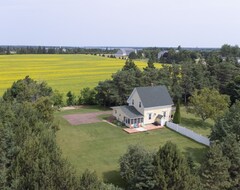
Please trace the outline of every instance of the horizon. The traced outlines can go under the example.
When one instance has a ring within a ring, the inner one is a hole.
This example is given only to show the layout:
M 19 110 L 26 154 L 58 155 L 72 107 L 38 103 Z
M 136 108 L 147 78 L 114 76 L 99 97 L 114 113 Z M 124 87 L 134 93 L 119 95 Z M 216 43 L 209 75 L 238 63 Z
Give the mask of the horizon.
M 129 1 L 125 0 L 115 2 L 108 0 L 103 0 L 99 1 L 95 0 L 70 0 L 66 2 L 62 0 L 35 0 L 34 2 L 30 0 L 10 0 L 2 2 L 0 9 L 0 15 L 3 19 L 2 22 L 3 30 L 0 31 L 0 44 L 7 44 L 7 46 L 53 46 L 76 47 L 177 47 L 208 48 L 219 48 L 225 44 L 240 46 L 240 20 L 235 18 L 240 10 L 240 2 L 237 0 L 231 0 L 227 2 L 223 0 L 198 0 L 194 1 L 188 0 L 171 0 L 167 1 L 159 0 L 133 0 Z

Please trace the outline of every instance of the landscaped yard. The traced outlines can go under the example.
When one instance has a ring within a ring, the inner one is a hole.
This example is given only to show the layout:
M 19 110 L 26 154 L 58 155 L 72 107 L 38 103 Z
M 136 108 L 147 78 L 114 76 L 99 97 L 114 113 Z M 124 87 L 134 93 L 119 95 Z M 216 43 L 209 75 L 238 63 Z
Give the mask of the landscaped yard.
M 206 147 L 180 135 L 166 128 L 158 130 L 134 134 L 128 134 L 119 127 L 115 127 L 107 123 L 103 122 L 88 124 L 84 124 L 75 126 L 71 126 L 62 116 L 67 114 L 71 114 L 93 112 L 99 111 L 98 107 L 90 107 L 86 108 L 82 108 L 75 110 L 64 111 L 56 113 L 56 120 L 60 122 L 60 129 L 57 133 L 57 141 L 63 152 L 63 155 L 67 158 L 77 171 L 78 173 L 82 173 L 86 168 L 97 171 L 95 172 L 106 181 L 116 184 L 121 184 L 121 180 L 119 174 L 119 165 L 118 161 L 121 155 L 123 155 L 126 151 L 129 144 L 140 144 L 150 150 L 156 150 L 165 143 L 169 141 L 176 143 L 183 153 L 183 154 L 192 156 L 195 162 L 200 162 L 203 157 Z

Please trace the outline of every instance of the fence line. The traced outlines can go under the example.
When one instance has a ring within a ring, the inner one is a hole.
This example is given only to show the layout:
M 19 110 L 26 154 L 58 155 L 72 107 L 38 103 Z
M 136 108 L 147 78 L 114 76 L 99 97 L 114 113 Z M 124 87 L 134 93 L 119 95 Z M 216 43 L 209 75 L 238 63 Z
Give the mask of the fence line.
M 210 146 L 210 140 L 206 137 L 196 133 L 191 130 L 174 123 L 170 122 L 166 122 L 166 126 L 171 129 L 177 132 L 194 140 L 200 143 L 205 145 Z

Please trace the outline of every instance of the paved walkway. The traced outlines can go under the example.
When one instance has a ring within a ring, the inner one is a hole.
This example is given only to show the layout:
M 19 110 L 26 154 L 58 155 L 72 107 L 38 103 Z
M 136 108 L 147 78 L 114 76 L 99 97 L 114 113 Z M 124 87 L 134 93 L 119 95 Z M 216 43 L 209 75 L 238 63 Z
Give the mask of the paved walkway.
M 157 126 L 152 124 L 148 124 L 143 127 L 133 128 L 124 128 L 123 130 L 128 133 L 130 134 L 135 133 L 148 131 L 152 130 L 161 129 L 165 127 L 163 126 Z

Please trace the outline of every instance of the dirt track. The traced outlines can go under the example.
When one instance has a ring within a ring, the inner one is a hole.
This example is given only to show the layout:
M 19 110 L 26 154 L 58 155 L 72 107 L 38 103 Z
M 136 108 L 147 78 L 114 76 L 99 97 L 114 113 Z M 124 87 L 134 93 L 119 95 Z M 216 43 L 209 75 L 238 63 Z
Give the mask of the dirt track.
M 72 125 L 76 125 L 85 124 L 101 122 L 101 121 L 97 116 L 105 114 L 110 114 L 113 112 L 111 111 L 102 111 L 100 112 L 86 113 L 82 114 L 78 114 L 64 115 L 63 118 L 64 118 Z

